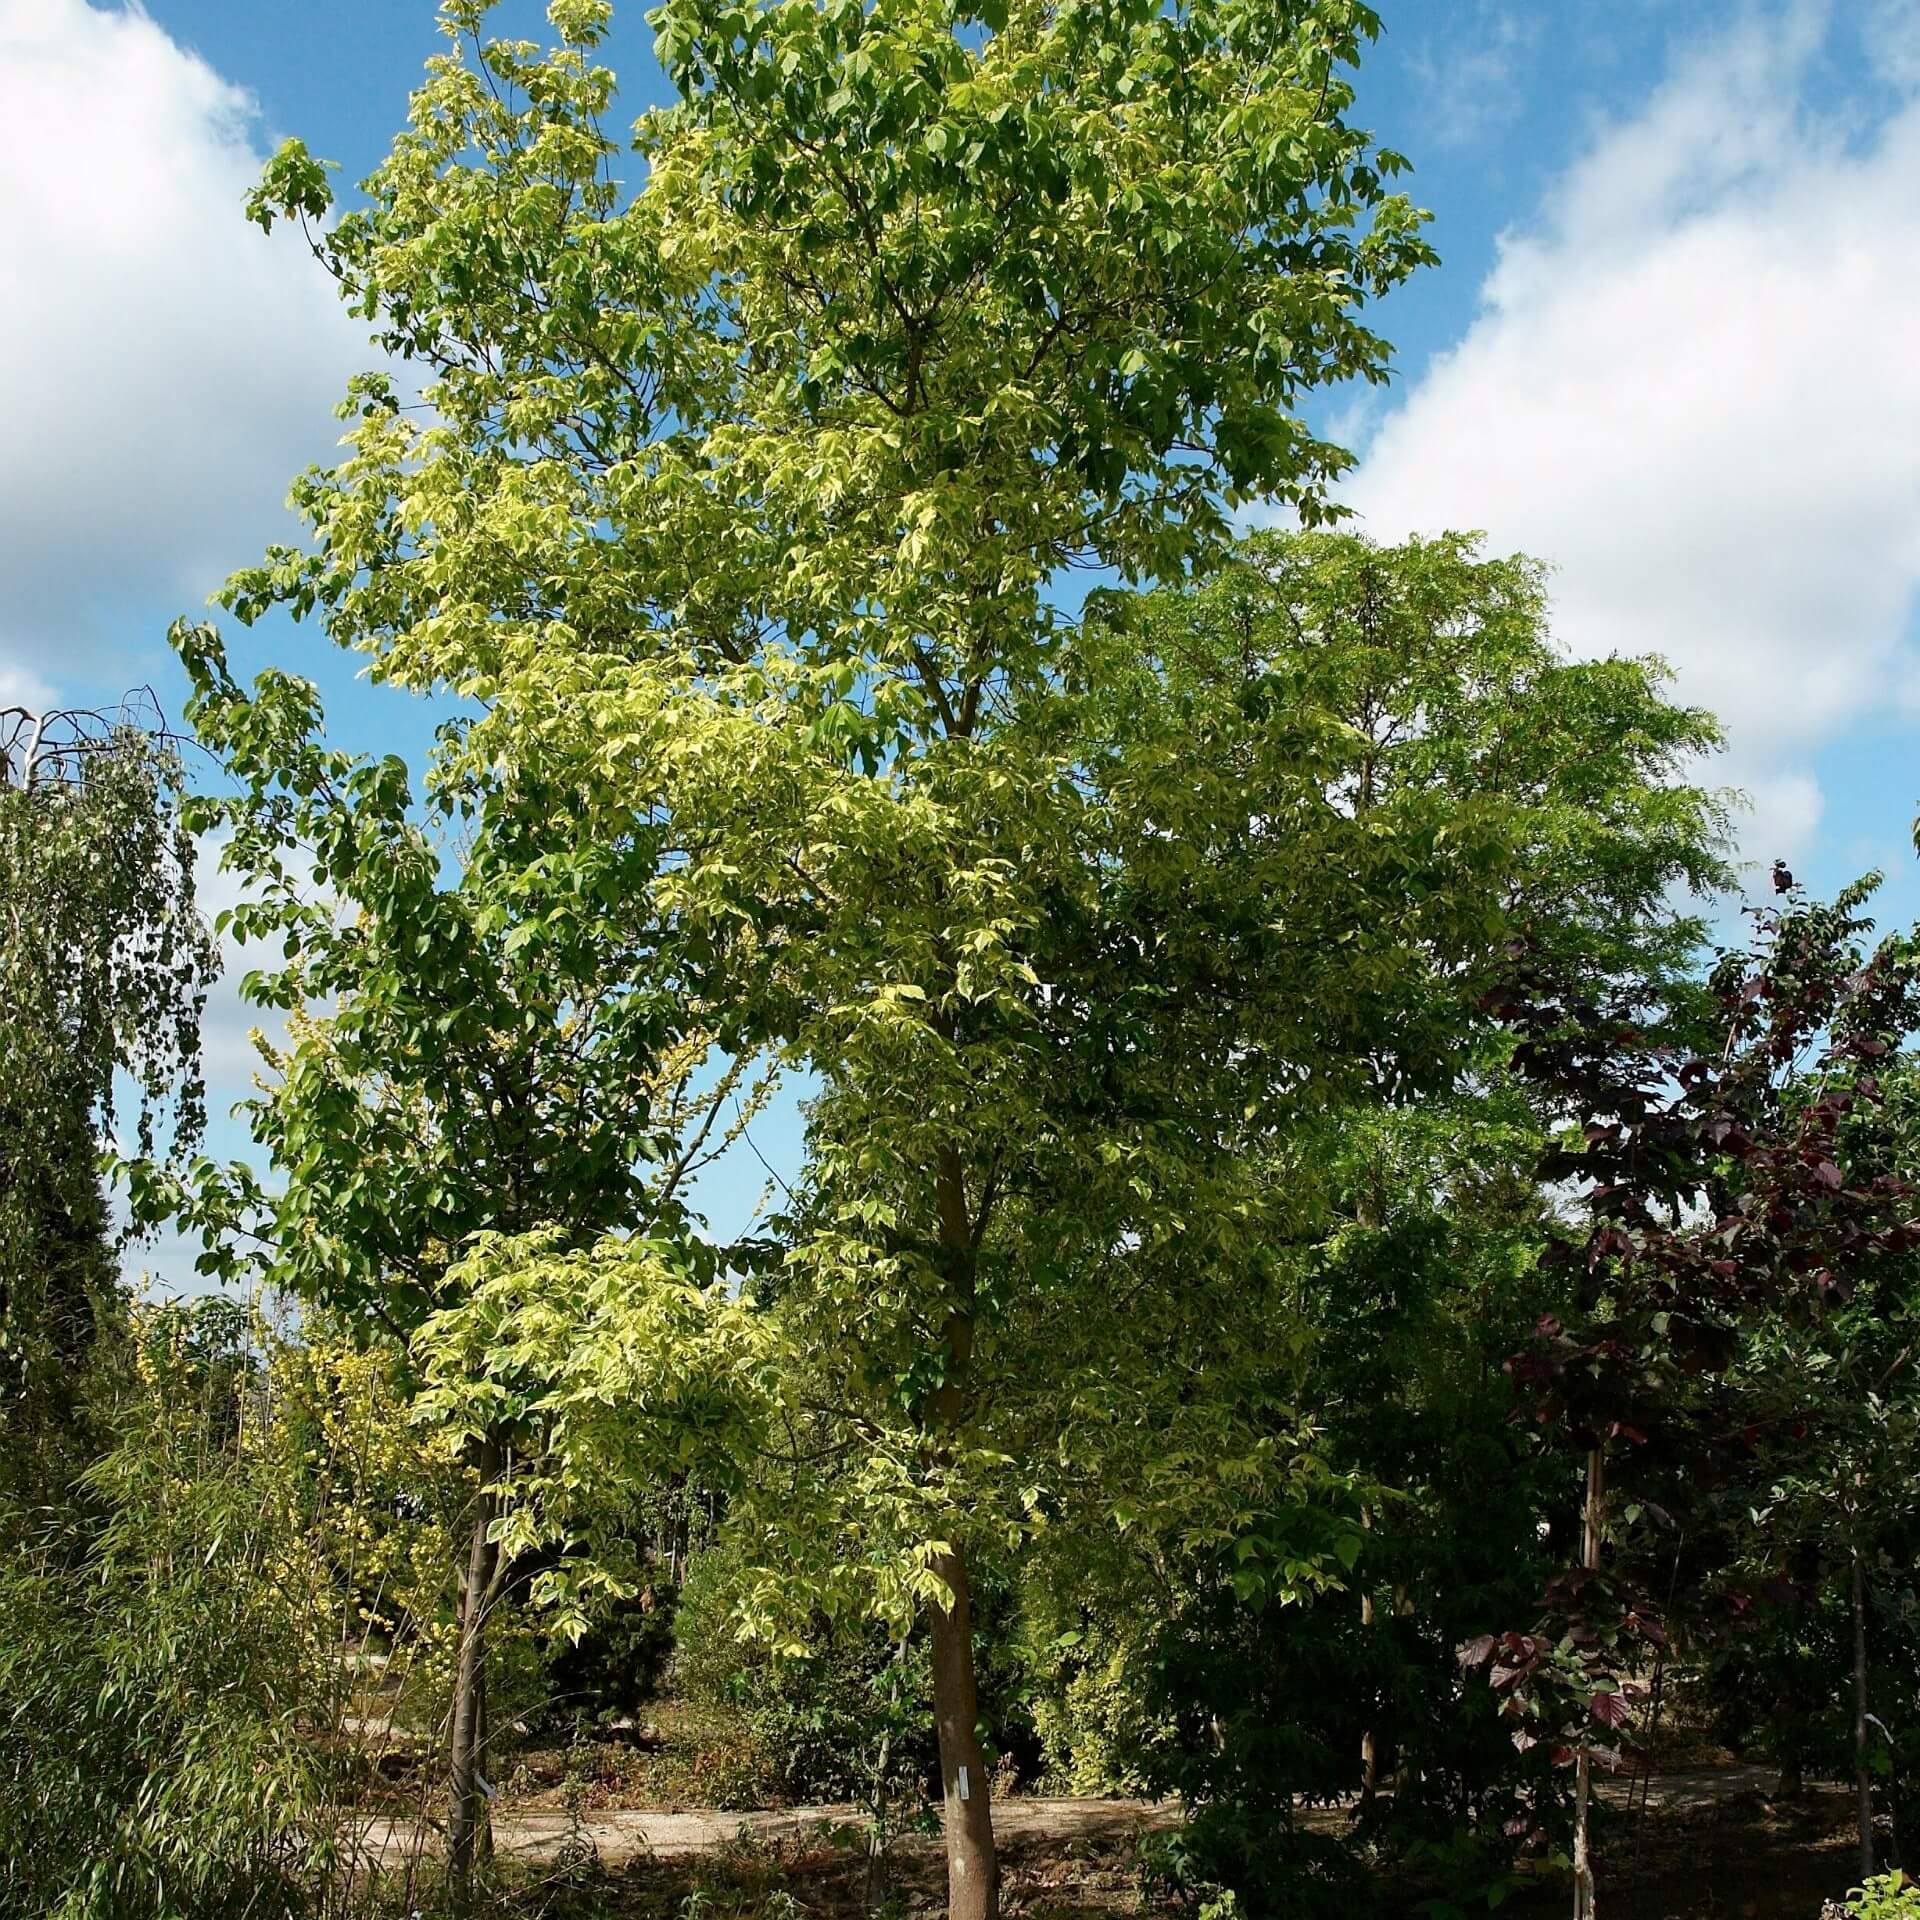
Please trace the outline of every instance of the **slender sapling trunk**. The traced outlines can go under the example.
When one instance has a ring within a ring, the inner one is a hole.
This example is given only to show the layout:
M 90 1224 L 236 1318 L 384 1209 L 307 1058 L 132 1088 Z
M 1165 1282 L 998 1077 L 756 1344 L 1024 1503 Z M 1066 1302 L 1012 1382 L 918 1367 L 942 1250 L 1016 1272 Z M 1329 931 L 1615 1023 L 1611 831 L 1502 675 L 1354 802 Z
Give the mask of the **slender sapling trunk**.
M 998 1874 L 986 1766 L 977 1731 L 978 1706 L 965 1545 L 958 1537 L 932 1568 L 950 1592 L 949 1605 L 929 1608 L 934 1702 L 941 1771 L 949 1888 L 949 1920 L 998 1920 Z M 965 1416 L 974 1338 L 973 1266 L 978 1235 L 968 1206 L 963 1169 L 958 1154 L 949 1148 L 941 1153 L 937 1179 L 939 1237 L 955 1292 L 944 1330 L 946 1378 L 931 1396 L 929 1410 L 943 1457 Z
M 1851 1596 L 1855 1706 L 1855 1765 L 1860 1869 L 1864 1879 L 1876 1874 L 1876 1863 L 1871 1776 L 1868 1761 L 1870 1730 L 1870 1717 L 1865 1575 L 1862 1553 L 1856 1543 L 1851 1550 Z
M 1590 1848 L 1591 1770 L 1591 1736 L 1583 1730 L 1577 1750 L 1573 1838 L 1574 1920 L 1594 1920 L 1597 1904 Z M 1597 1446 L 1588 1455 L 1584 1516 L 1582 1564 L 1591 1571 L 1599 1569 L 1604 1521 L 1604 1454 Z
M 478 1448 L 475 1459 L 482 1487 L 475 1499 L 462 1604 L 451 1722 L 448 1845 L 449 1886 L 456 1912 L 465 1912 L 471 1904 L 474 1865 L 482 1853 L 486 1810 L 479 1765 L 484 1713 L 485 1639 L 486 1617 L 497 1596 L 499 1546 L 489 1537 L 494 1516 L 493 1496 L 486 1490 L 498 1476 L 500 1449 L 490 1441 Z

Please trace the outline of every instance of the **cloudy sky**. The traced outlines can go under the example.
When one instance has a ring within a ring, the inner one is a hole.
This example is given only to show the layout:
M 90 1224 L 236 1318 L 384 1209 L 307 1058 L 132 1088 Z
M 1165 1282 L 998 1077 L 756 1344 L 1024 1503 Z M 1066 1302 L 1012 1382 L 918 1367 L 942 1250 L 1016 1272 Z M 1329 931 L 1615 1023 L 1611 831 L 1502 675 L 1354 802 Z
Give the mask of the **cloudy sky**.
M 1823 886 L 1874 864 L 1893 869 L 1887 911 L 1920 914 L 1907 835 L 1920 785 L 1913 747 L 1920 728 L 1920 0 L 1377 0 L 1388 32 L 1361 76 L 1362 118 L 1411 157 L 1445 262 L 1381 311 L 1400 374 L 1385 396 L 1330 401 L 1328 414 L 1362 458 L 1344 495 L 1376 535 L 1469 526 L 1554 564 L 1557 632 L 1576 651 L 1656 651 L 1674 664 L 1682 694 L 1721 713 L 1732 739 L 1722 776 L 1751 795 L 1744 847 L 1758 862 L 1783 854 Z M 295 132 L 355 180 L 377 160 L 434 37 L 431 0 L 149 0 L 145 8 L 63 0 L 0 0 L 0 702 L 96 700 L 145 681 L 178 707 L 163 630 L 285 526 L 286 479 L 333 443 L 332 403 L 366 348 L 299 247 L 247 226 L 239 202 L 271 146 Z M 243 660 L 271 657 L 318 678 L 347 743 L 417 751 L 426 728 L 403 697 L 366 688 L 318 636 L 279 626 L 251 635 Z M 628 1 L 610 54 L 634 110 L 660 94 L 639 5 Z M 221 1105 L 245 1082 L 245 1018 L 223 994 L 208 1037 Z M 536 6 L 509 0 L 500 17 L 512 31 L 539 31 Z

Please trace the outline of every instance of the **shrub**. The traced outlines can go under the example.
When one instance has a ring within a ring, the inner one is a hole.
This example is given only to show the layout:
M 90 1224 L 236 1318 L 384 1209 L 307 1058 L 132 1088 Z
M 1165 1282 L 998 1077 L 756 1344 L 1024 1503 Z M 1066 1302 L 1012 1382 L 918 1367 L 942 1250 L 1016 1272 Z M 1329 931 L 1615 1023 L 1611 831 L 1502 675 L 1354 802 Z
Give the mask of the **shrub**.
M 0 1745 L 0 1915 L 68 1920 L 271 1920 L 300 1913 L 327 1855 L 328 1763 L 309 1735 L 332 1697 L 323 1612 L 328 1573 L 307 1550 L 287 1458 L 259 1434 L 246 1371 L 231 1349 L 208 1356 L 208 1316 L 172 1308 L 139 1321 L 132 1364 L 113 1414 L 114 1444 L 83 1476 L 67 1504 L 0 1516 Z
M 673 1652 L 678 1593 L 661 1572 L 634 1595 L 605 1607 L 576 1643 L 562 1638 L 549 1644 L 545 1660 L 545 1693 L 550 1717 L 563 1720 L 582 1714 L 602 1722 L 635 1715 L 661 1691 Z
M 918 1787 L 935 1765 L 929 1707 L 931 1687 L 925 1647 L 917 1642 L 895 1649 L 878 1628 L 834 1633 L 821 1623 L 816 1652 L 805 1658 L 784 1657 L 738 1638 L 733 1607 L 737 1567 L 724 1543 L 692 1558 L 677 1609 L 674 1684 L 684 1699 L 719 1715 L 733 1714 L 759 1757 L 770 1789 L 796 1801 L 918 1798 Z

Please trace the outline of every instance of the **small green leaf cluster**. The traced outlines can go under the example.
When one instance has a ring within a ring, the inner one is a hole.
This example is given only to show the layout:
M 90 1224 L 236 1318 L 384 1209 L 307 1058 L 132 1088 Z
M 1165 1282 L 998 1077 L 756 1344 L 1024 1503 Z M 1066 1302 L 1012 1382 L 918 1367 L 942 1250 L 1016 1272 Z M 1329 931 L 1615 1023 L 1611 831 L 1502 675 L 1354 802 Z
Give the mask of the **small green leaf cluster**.
M 1849 1891 L 1843 1911 L 1864 1920 L 1905 1920 L 1906 1916 L 1920 1914 L 1920 1885 L 1898 1870 L 1869 1878 L 1864 1884 Z

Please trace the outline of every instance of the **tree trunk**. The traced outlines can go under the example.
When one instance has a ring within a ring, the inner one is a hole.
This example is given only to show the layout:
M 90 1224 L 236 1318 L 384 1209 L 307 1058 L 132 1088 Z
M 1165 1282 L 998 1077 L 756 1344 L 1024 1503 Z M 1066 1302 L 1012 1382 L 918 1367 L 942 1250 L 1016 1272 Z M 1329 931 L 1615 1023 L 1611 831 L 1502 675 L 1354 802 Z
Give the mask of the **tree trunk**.
M 949 1888 L 949 1920 L 998 1920 L 998 1875 L 985 1762 L 977 1733 L 978 1708 L 965 1547 L 956 1532 L 951 1549 L 931 1564 L 952 1595 L 949 1608 L 929 1607 L 934 1701 L 942 1780 Z M 969 1210 L 963 1162 L 951 1147 L 940 1151 L 936 1179 L 939 1242 L 952 1294 L 944 1329 L 945 1377 L 929 1398 L 927 1409 L 932 1457 L 949 1460 L 954 1436 L 967 1417 L 969 1373 L 974 1349 L 975 1264 L 979 1232 L 984 1231 L 989 1198 L 983 1193 L 977 1222 Z
M 451 1724 L 448 1847 L 449 1888 L 456 1913 L 470 1908 L 474 1865 L 481 1850 L 486 1811 L 479 1766 L 484 1697 L 486 1616 L 494 1601 L 499 1562 L 499 1545 L 489 1538 L 495 1502 L 485 1488 L 499 1475 L 499 1449 L 489 1441 L 478 1448 L 476 1463 L 482 1490 L 476 1495 L 462 1605 Z
M 1597 1905 L 1589 1836 L 1591 1797 L 1591 1736 L 1583 1730 L 1577 1753 L 1573 1836 L 1574 1920 L 1594 1920 Z M 1590 1570 L 1600 1566 L 1604 1511 L 1604 1455 L 1598 1446 L 1589 1452 L 1584 1516 L 1582 1564 Z
M 1776 1793 L 1782 1800 L 1803 1798 L 1805 1789 L 1805 1754 L 1810 1716 L 1798 1675 L 1790 1665 L 1775 1702 L 1774 1721 L 1781 1760 L 1781 1771 Z
M 1870 1739 L 1866 1591 L 1863 1558 L 1858 1545 L 1853 1546 L 1851 1558 L 1851 1590 L 1855 1708 L 1855 1749 L 1858 1831 L 1861 1873 L 1864 1880 L 1876 1872 L 1871 1776 L 1868 1761 Z
M 894 1730 L 899 1708 L 900 1670 L 908 1645 L 903 1638 L 897 1645 L 892 1656 L 888 1699 L 889 1715 L 879 1746 L 873 1771 L 864 1902 L 867 1912 L 877 1914 L 892 1892 L 890 1776 Z
M 489 1679 L 490 1667 L 484 1649 L 484 1621 L 482 1627 L 483 1639 L 477 1667 L 473 1739 L 472 1743 L 474 1784 L 478 1797 L 475 1829 L 477 1863 L 490 1864 L 494 1855 L 494 1837 L 490 1815 L 492 1791 L 488 1777 L 492 1732 Z
M 942 1781 L 949 1892 L 949 1920 L 998 1920 L 998 1878 L 986 1764 L 977 1733 L 978 1712 L 965 1552 L 957 1548 L 933 1562 L 933 1570 L 952 1591 L 951 1607 L 930 1609 L 933 1690 Z
M 1381 1774 L 1381 1742 L 1376 1724 L 1378 1701 L 1374 1701 L 1376 1712 L 1370 1716 L 1361 1738 L 1361 1780 L 1359 1816 L 1363 1824 L 1370 1818 L 1376 1806 Z M 1371 1589 L 1363 1584 L 1360 1599 L 1360 1616 L 1363 1630 L 1370 1631 L 1376 1622 L 1376 1603 Z M 1375 1227 L 1379 1224 L 1377 1204 L 1370 1195 L 1363 1195 L 1357 1212 L 1361 1226 Z M 1371 1530 L 1371 1514 L 1363 1509 L 1361 1520 L 1363 1530 Z

